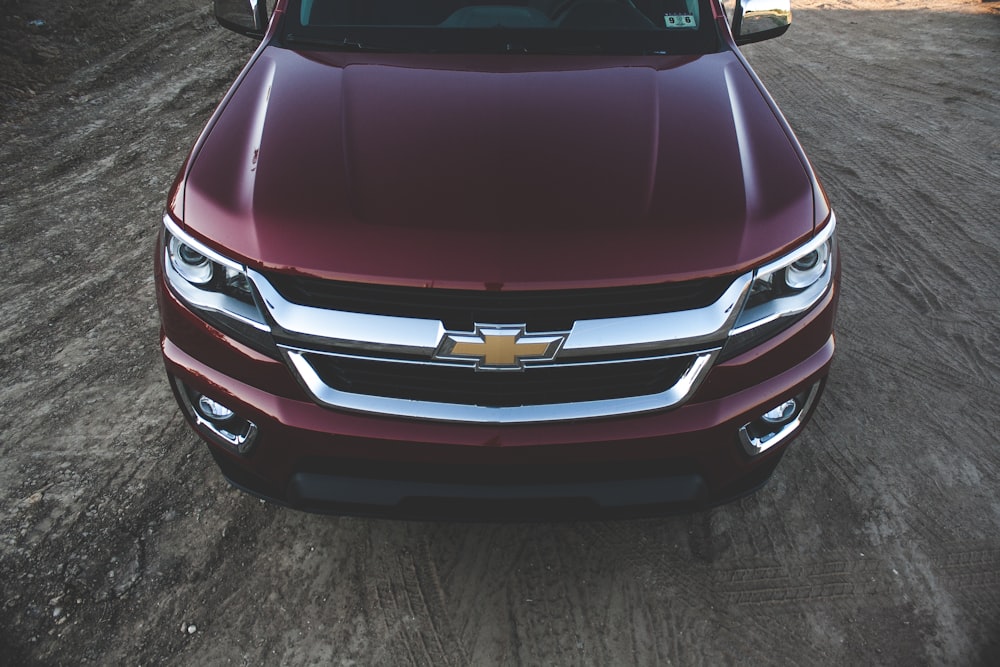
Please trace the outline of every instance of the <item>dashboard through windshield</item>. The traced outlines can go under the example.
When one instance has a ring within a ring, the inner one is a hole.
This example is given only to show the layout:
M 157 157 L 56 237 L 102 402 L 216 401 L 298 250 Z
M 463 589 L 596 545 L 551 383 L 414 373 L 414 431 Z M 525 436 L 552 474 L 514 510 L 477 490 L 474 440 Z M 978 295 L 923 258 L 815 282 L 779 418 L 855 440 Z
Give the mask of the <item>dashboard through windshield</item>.
M 718 36 L 707 0 L 508 0 L 501 4 L 494 0 L 291 0 L 285 19 L 283 39 L 291 48 L 322 48 L 371 51 L 433 53 L 438 52 L 535 53 L 686 54 L 709 53 L 718 49 Z

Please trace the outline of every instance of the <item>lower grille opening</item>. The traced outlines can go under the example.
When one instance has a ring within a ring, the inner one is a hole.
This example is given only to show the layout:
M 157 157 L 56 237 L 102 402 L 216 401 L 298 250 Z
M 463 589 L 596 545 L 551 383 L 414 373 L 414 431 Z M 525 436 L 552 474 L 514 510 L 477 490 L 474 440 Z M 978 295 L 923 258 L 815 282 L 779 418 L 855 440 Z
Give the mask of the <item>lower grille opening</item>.
M 564 461 L 554 463 L 532 451 L 524 452 L 493 451 L 488 453 L 476 452 L 473 458 L 483 458 L 483 462 L 476 463 L 409 460 L 397 461 L 346 459 L 304 458 L 297 463 L 295 472 L 357 479 L 365 481 L 381 480 L 402 482 L 488 486 L 492 485 L 583 484 L 613 481 L 630 481 L 699 474 L 703 471 L 693 459 L 639 460 L 635 461 L 603 460 Z M 433 446 L 433 454 L 443 460 L 467 458 L 471 455 L 461 447 Z M 421 449 L 430 446 L 419 442 Z
M 319 511 L 400 517 L 485 520 L 502 519 L 532 520 L 583 517 L 641 515 L 645 508 L 657 508 L 656 512 L 693 506 L 706 496 L 707 485 L 691 461 L 663 461 L 601 462 L 550 464 L 447 464 L 310 460 L 300 466 L 310 472 L 297 472 L 291 477 L 288 494 L 293 506 Z
M 528 367 L 522 372 L 476 372 L 472 367 L 423 364 L 411 364 L 360 358 L 309 354 L 308 359 L 318 376 L 329 386 L 342 392 L 421 401 L 493 407 L 512 407 L 572 403 L 657 394 L 673 387 L 691 365 L 692 357 L 674 357 L 611 363 Z

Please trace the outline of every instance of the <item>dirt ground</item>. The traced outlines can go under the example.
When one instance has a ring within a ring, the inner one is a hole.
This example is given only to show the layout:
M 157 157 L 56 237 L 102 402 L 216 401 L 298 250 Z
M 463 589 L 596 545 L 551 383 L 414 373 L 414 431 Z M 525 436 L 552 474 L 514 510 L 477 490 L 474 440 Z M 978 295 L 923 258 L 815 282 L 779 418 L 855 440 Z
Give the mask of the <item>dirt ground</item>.
M 798 0 L 788 35 L 747 49 L 748 56 L 799 134 L 838 211 L 845 277 L 835 369 L 818 414 L 765 489 L 742 501 L 698 514 L 654 520 L 544 524 L 419 523 L 316 516 L 276 508 L 229 488 L 173 403 L 159 360 L 150 258 L 166 190 L 192 141 L 255 45 L 214 25 L 208 0 L 83 2 L 4 0 L 0 52 L 0 494 L 0 664 L 394 664 L 1000 664 L 1000 204 L 1000 3 L 971 0 Z

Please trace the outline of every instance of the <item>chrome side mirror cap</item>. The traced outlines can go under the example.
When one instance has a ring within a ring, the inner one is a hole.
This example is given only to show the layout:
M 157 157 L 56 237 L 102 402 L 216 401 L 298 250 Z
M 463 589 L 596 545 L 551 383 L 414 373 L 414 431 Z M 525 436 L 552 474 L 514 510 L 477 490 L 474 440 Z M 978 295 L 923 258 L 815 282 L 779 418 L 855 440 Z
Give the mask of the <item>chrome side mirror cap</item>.
M 780 36 L 787 30 L 791 22 L 791 13 L 790 0 L 736 0 L 731 26 L 734 39 L 738 46 L 761 41 Z

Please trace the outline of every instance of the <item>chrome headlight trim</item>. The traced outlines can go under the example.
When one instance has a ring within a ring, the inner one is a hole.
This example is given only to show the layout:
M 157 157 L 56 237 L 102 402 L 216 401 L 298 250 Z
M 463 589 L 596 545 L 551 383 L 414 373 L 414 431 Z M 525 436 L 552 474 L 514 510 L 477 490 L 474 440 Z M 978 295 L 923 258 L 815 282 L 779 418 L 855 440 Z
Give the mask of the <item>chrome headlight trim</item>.
M 194 309 L 221 314 L 263 332 L 270 332 L 270 328 L 260 310 L 256 305 L 244 302 L 227 294 L 200 286 L 185 278 L 175 267 L 171 258 L 170 239 L 174 238 L 222 268 L 240 276 L 245 280 L 248 287 L 252 284 L 245 266 L 227 258 L 196 240 L 182 230 L 166 213 L 163 218 L 165 233 L 162 246 L 164 274 L 171 289 L 179 298 Z
M 832 213 L 829 223 L 811 240 L 782 257 L 759 268 L 755 271 L 747 301 L 730 333 L 730 337 L 738 335 L 785 317 L 793 316 L 807 311 L 820 301 L 830 287 L 835 267 L 834 238 L 836 227 L 836 218 Z M 784 274 L 791 266 L 814 252 L 818 252 L 825 266 L 812 283 L 804 287 L 797 287 L 786 282 Z M 775 296 L 757 304 L 750 303 L 758 288 L 762 292 L 776 290 Z M 778 279 L 783 284 L 776 288 L 773 283 Z

